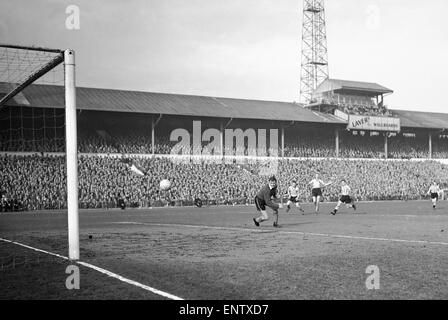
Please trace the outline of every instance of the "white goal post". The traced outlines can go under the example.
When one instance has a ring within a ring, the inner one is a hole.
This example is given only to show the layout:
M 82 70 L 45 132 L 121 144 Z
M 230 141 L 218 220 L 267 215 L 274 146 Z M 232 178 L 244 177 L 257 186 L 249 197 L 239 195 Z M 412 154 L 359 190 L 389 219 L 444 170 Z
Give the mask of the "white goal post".
M 70 49 L 64 50 L 22 46 L 6 44 L 0 44 L 0 87 L 3 91 L 0 97 L 0 110 L 6 106 L 13 107 L 19 103 L 11 100 L 19 94 L 27 87 L 47 75 L 58 66 L 63 64 L 64 68 L 63 82 L 65 93 L 65 136 L 66 144 L 67 193 L 68 224 L 68 254 L 70 260 L 79 260 L 80 256 L 79 241 L 78 184 L 77 116 L 76 113 L 76 89 L 75 66 L 75 51 Z
M 76 89 L 75 66 L 75 52 L 72 50 L 65 50 L 64 54 L 65 74 L 65 102 L 66 124 L 66 144 L 67 178 L 67 197 L 68 219 L 69 257 L 72 260 L 79 260 L 79 223 L 78 200 L 78 172 L 77 127 L 76 102 Z

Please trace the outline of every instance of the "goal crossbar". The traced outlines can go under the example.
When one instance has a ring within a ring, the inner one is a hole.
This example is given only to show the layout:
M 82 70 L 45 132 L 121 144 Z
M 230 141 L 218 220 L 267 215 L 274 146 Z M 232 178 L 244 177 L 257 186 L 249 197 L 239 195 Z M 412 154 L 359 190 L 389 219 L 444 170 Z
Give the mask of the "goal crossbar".
M 19 49 L 31 51 L 37 51 L 53 53 L 64 53 L 64 50 L 58 49 L 54 49 L 41 47 L 31 46 L 24 46 L 8 44 L 4 44 L 0 43 L 0 47 L 12 49 Z
M 23 46 L 19 45 L 7 44 L 0 43 L 0 48 L 16 50 L 36 51 L 57 54 L 52 59 L 42 66 L 37 70 L 31 74 L 23 81 L 19 83 L 15 83 L 15 88 L 13 89 L 0 99 L 0 110 L 10 100 L 25 88 L 59 65 L 64 62 L 64 50 L 32 46 Z
M 15 96 L 21 91 L 29 85 L 57 66 L 63 62 L 64 62 L 64 57 L 63 52 L 55 57 L 50 61 L 28 77 L 26 80 L 21 83 L 5 96 L 0 100 L 0 109 L 11 99 Z

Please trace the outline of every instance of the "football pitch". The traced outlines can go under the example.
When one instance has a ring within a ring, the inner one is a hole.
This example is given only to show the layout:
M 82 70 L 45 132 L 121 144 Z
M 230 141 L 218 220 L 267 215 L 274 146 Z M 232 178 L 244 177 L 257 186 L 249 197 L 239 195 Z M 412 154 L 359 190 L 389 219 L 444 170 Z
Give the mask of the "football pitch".
M 109 210 L 80 210 L 80 262 L 67 261 L 67 215 L 65 211 L 55 211 L 28 213 L 0 213 L 0 299 L 152 299 L 221 300 L 382 299 L 448 299 L 448 204 L 442 201 L 434 211 L 429 201 L 360 203 L 356 212 L 341 207 L 340 215 L 329 215 L 335 204 L 322 204 L 320 214 L 314 214 L 312 204 L 304 204 L 305 215 L 294 208 L 288 214 L 280 210 L 280 228 L 273 228 L 272 220 L 256 228 L 251 220 L 256 214 L 254 206 Z M 70 264 L 79 267 L 80 285 L 78 290 L 67 290 L 66 279 L 71 275 L 65 271 Z

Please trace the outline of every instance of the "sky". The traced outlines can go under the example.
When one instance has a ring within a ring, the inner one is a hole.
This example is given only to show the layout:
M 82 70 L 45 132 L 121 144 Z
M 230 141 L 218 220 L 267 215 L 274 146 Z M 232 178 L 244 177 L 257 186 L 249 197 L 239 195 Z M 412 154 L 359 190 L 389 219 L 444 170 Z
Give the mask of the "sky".
M 299 102 L 301 33 L 303 0 L 53 0 L 0 0 L 0 43 L 75 49 L 76 54 L 77 86 L 249 99 Z M 448 100 L 445 96 L 448 91 L 448 38 L 446 34 L 448 30 L 448 1 L 444 0 L 325 0 L 330 78 L 375 82 L 395 91 L 385 98 L 389 108 L 448 113 Z M 65 11 L 69 5 L 76 5 L 79 10 L 79 30 L 67 28 L 66 21 L 71 15 Z

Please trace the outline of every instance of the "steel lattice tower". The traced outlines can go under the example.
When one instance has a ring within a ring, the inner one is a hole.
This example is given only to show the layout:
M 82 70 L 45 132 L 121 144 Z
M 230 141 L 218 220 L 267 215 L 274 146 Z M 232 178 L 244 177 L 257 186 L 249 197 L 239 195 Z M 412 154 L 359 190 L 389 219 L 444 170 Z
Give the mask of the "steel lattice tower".
M 302 51 L 301 60 L 301 72 L 300 99 L 302 103 L 308 103 L 311 101 L 313 92 L 323 81 L 329 77 L 326 30 L 324 0 L 304 0 L 303 13 Z

